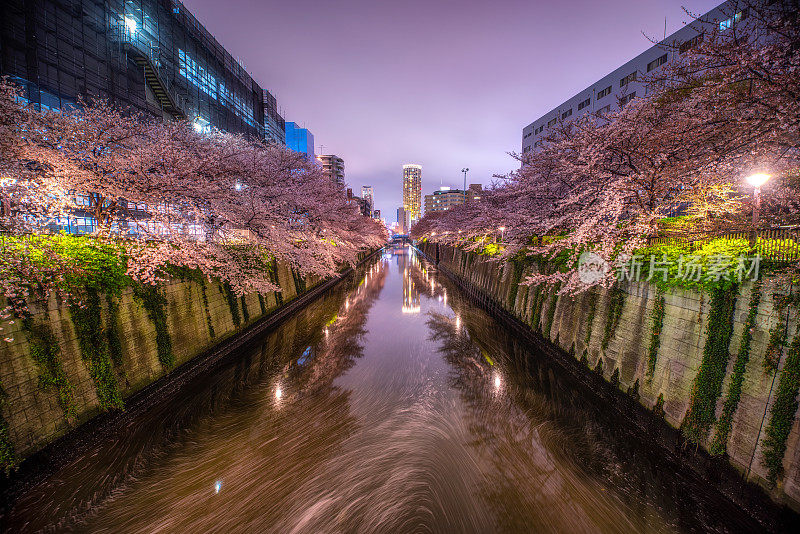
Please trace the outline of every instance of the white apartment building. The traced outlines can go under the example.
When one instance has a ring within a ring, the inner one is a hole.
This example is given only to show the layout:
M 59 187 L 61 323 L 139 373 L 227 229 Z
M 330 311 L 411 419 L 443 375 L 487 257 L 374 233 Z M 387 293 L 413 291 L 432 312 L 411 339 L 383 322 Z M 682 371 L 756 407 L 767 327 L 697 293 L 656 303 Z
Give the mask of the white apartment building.
M 525 153 L 541 147 L 549 129 L 560 121 L 571 121 L 587 113 L 594 112 L 602 114 L 618 110 L 633 98 L 646 95 L 648 89 L 642 78 L 702 42 L 704 34 L 715 28 L 721 31 L 727 31 L 746 19 L 748 14 L 743 2 L 728 0 L 691 23 L 675 32 L 577 94 L 541 116 L 524 128 L 522 134 L 522 152 Z

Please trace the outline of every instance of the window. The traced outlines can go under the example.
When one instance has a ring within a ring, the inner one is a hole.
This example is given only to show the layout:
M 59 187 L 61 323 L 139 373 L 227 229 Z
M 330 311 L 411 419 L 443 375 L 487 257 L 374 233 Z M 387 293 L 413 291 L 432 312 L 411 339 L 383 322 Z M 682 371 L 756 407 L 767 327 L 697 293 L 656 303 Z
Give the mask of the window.
M 557 121 L 557 117 L 555 118 L 554 118 L 547 123 L 547 127 L 550 127 L 554 125 Z
M 592 99 L 588 98 L 578 104 L 578 109 L 579 111 L 590 105 L 591 100 Z
M 606 105 L 606 106 L 602 108 L 598 111 L 598 115 L 602 116 L 606 114 L 610 111 L 610 105 Z
M 543 125 L 539 126 L 534 132 L 534 134 L 538 134 L 542 132 L 545 126 Z
M 623 87 L 632 82 L 636 81 L 637 77 L 637 71 L 635 71 L 630 74 L 624 77 L 620 80 L 620 87 Z
M 736 24 L 747 18 L 747 9 L 745 9 L 736 13 L 734 16 L 719 23 L 719 30 L 724 31 L 731 28 Z
M 572 110 L 571 108 L 566 111 L 562 113 L 561 118 L 563 120 L 572 115 Z
M 636 93 L 635 91 L 631 93 L 623 96 L 619 99 L 620 107 L 622 107 L 632 100 L 632 99 L 636 97 Z
M 534 143 L 534 147 L 538 147 L 542 146 L 542 140 L 539 140 Z
M 609 86 L 604 89 L 598 92 L 597 97 L 597 99 L 600 99 L 610 94 L 612 88 L 613 87 Z
M 649 72 L 656 68 L 657 68 L 667 62 L 667 54 L 665 54 L 647 64 L 647 72 Z
M 683 54 L 695 47 L 703 41 L 704 36 L 705 35 L 701 33 L 690 39 L 681 44 L 679 48 L 679 53 Z

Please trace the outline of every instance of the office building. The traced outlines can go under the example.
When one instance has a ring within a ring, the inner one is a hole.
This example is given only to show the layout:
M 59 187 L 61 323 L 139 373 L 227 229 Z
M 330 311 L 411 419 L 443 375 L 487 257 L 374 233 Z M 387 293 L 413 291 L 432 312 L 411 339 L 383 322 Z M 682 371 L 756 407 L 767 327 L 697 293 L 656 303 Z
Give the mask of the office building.
M 403 167 L 403 209 L 407 212 L 409 219 L 409 225 L 408 229 L 420 218 L 422 205 L 421 190 L 421 176 L 422 166 L 415 164 L 405 164 Z
M 285 142 L 287 147 L 296 152 L 304 154 L 307 160 L 312 161 L 316 159 L 314 141 L 314 136 L 308 129 L 299 127 L 295 122 L 285 122 Z
M 479 201 L 481 198 L 483 190 L 481 184 L 470 184 L 467 190 L 467 202 Z
M 434 191 L 431 195 L 425 195 L 425 214 L 447 211 L 453 207 L 464 204 L 465 198 L 465 191 L 458 189 L 452 189 L 449 187 L 441 187 L 438 191 Z
M 373 212 L 373 218 L 377 220 L 380 220 L 381 218 L 381 210 L 379 209 L 375 209 Z
M 548 134 L 548 129 L 560 122 L 569 122 L 588 113 L 603 115 L 619 109 L 634 98 L 647 95 L 648 87 L 643 78 L 677 58 L 701 42 L 704 34 L 712 30 L 723 31 L 733 31 L 733 27 L 747 19 L 747 9 L 738 8 L 735 0 L 722 4 L 688 25 L 673 33 L 657 44 L 649 48 L 634 58 L 535 120 L 523 129 L 522 138 L 522 149 L 523 153 L 535 150 L 542 146 Z
M 368 203 L 370 211 L 374 211 L 374 193 L 372 185 L 365 185 L 361 187 L 361 197 Z
M 285 125 L 285 121 L 278 111 L 277 100 L 275 96 L 267 90 L 263 90 L 263 97 L 265 136 L 267 141 L 276 143 L 282 145 L 286 145 Z M 312 138 L 312 147 L 313 145 L 313 136 Z
M 324 170 L 333 181 L 343 186 L 345 183 L 345 176 L 344 163 L 343 159 L 335 155 L 330 154 L 328 155 L 322 155 L 317 158 L 321 163 Z
M 409 232 L 411 223 L 410 218 L 410 213 L 406 211 L 404 207 L 397 207 L 397 233 L 401 234 L 405 234 Z
M 53 0 L 4 0 L 0 5 L 0 73 L 22 87 L 24 99 L 38 109 L 57 109 L 77 103 L 78 97 L 107 99 L 120 107 L 166 118 L 185 118 L 193 121 L 198 131 L 213 127 L 229 132 L 254 136 L 279 143 L 281 136 L 277 131 L 282 121 L 273 96 L 257 84 L 240 64 L 179 1 L 173 0 L 75 0 L 68 2 Z

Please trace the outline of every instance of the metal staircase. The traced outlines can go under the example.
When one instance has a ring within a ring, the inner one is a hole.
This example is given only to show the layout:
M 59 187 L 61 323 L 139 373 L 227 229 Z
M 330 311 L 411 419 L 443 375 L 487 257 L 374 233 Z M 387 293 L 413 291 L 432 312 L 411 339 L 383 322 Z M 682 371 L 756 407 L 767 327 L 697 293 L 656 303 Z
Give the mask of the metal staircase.
M 186 114 L 182 108 L 169 80 L 168 74 L 161 66 L 158 47 L 153 45 L 138 32 L 131 32 L 121 23 L 114 29 L 118 40 L 122 45 L 130 58 L 134 60 L 137 65 L 143 69 L 145 81 L 152 91 L 161 109 L 177 118 L 185 118 Z

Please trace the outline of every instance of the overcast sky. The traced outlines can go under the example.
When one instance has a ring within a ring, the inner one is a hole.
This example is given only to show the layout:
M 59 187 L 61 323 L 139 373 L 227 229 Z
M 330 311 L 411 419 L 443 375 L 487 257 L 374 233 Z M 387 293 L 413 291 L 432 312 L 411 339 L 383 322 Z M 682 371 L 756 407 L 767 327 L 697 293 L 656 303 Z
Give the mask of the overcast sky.
M 715 0 L 535 0 L 521 1 L 353 0 L 185 0 L 185 4 L 232 55 L 239 58 L 258 83 L 275 94 L 284 118 L 309 128 L 314 135 L 318 153 L 335 153 L 345 160 L 346 181 L 358 195 L 363 184 L 374 185 L 377 207 L 390 223 L 396 219 L 395 210 L 402 203 L 401 180 L 403 163 L 421 163 L 423 196 L 444 185 L 461 187 L 463 167 L 470 167 L 469 182 L 488 184 L 494 174 L 503 174 L 517 167 L 508 152 L 521 150 L 521 128 L 652 45 L 643 34 L 659 39 L 664 35 L 665 16 L 668 35 L 690 20 L 681 7 L 702 14 L 722 2 Z

